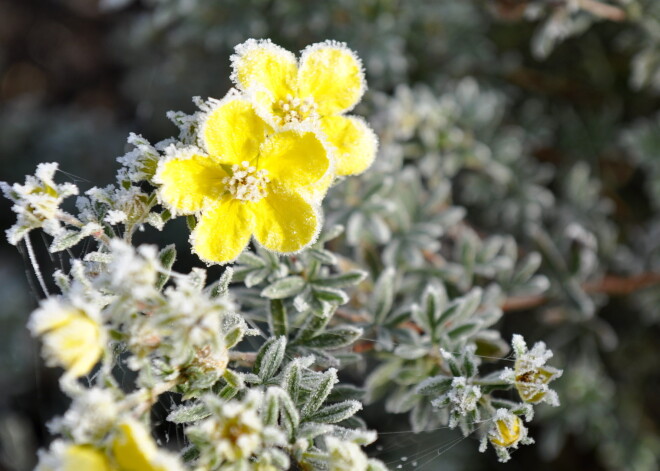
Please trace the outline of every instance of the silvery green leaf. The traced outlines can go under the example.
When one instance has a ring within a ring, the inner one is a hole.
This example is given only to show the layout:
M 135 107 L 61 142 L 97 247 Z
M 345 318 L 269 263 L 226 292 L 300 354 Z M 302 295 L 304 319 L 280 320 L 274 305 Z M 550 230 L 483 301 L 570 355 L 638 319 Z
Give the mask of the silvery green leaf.
M 326 330 L 326 331 L 305 341 L 306 346 L 317 348 L 331 349 L 338 348 L 350 345 L 362 335 L 363 329 L 351 326 L 345 326 Z
M 365 389 L 349 384 L 337 384 L 333 389 L 327 399 L 327 401 L 332 402 L 336 402 L 345 400 L 349 399 L 360 400 L 364 397 L 365 393 Z
M 255 268 L 262 268 L 266 266 L 265 261 L 260 257 L 253 253 L 254 252 L 245 251 L 238 257 L 237 261 L 240 265 L 244 265 L 249 266 Z
M 231 386 L 237 389 L 241 389 L 245 387 L 243 379 L 241 375 L 229 369 L 226 369 L 222 376 L 227 383 Z
M 381 324 L 391 309 L 394 297 L 394 279 L 396 272 L 392 267 L 388 267 L 382 272 L 377 281 L 373 291 L 372 297 L 370 301 L 370 309 L 369 309 L 373 316 L 373 320 L 374 324 Z
M 336 383 L 338 382 L 336 369 L 330 368 L 329 370 L 323 373 L 316 386 L 310 393 L 306 403 L 301 410 L 302 417 L 307 418 L 320 408 L 329 395 Z
M 270 273 L 270 270 L 263 268 L 265 269 L 257 269 L 249 271 L 244 277 L 244 281 L 245 285 L 249 288 L 257 285 L 263 282 L 267 278 Z
M 211 415 L 211 413 L 205 404 L 201 403 L 196 403 L 196 404 L 180 406 L 172 411 L 166 418 L 168 421 L 179 424 L 195 422 Z
M 294 402 L 294 403 L 298 401 L 302 373 L 301 370 L 301 363 L 299 360 L 295 360 L 290 362 L 285 371 L 283 377 L 281 387 L 287 392 Z
M 162 268 L 166 271 L 158 273 L 158 277 L 156 282 L 156 286 L 158 289 L 162 289 L 169 279 L 171 275 L 170 274 L 171 269 L 176 259 L 177 253 L 176 248 L 174 244 L 171 244 L 163 248 L 158 255 Z
M 269 338 L 260 349 L 255 360 L 254 371 L 259 377 L 263 383 L 267 381 L 276 373 L 283 360 L 286 347 L 286 338 L 283 336 Z
M 290 277 L 283 278 L 276 281 L 261 291 L 261 296 L 271 299 L 281 299 L 294 296 L 300 292 L 306 286 L 306 282 L 301 276 L 288 276 Z
M 276 425 L 279 413 L 279 395 L 277 391 L 273 388 L 269 388 L 266 392 L 264 402 L 262 406 L 262 411 L 261 415 L 264 425 L 268 425 L 272 426 Z
M 320 262 L 327 265 L 337 265 L 337 257 L 333 253 L 329 251 L 324 249 L 310 248 L 307 252 L 311 257 Z
M 385 394 L 391 383 L 391 379 L 397 375 L 401 367 L 401 365 L 397 362 L 386 362 L 376 367 L 367 378 L 365 382 L 365 387 L 366 391 L 365 398 L 365 403 L 373 403 Z
M 163 229 L 166 221 L 162 218 L 161 214 L 151 212 L 147 214 L 147 216 L 144 222 L 159 230 Z
M 394 351 L 394 354 L 400 357 L 408 360 L 412 360 L 416 359 L 421 358 L 428 354 L 428 348 L 421 347 L 416 345 L 403 344 L 396 347 Z
M 336 224 L 328 228 L 323 231 L 319 238 L 319 242 L 322 244 L 326 242 L 334 239 L 340 236 L 344 231 L 344 225 Z
M 229 400 L 236 396 L 236 395 L 239 391 L 240 390 L 236 388 L 228 384 L 227 383 L 218 393 L 218 397 L 223 399 L 225 400 Z
M 346 304 L 349 300 L 348 295 L 341 290 L 332 288 L 318 286 L 313 289 L 313 294 L 317 299 L 328 302 L 332 303 L 336 303 L 340 305 Z
M 318 436 L 325 435 L 332 432 L 333 426 L 326 424 L 307 422 L 302 426 L 298 432 L 298 437 L 307 439 L 312 440 Z
M 315 336 L 316 333 L 321 331 L 325 327 L 329 321 L 331 317 L 330 315 L 317 315 L 314 313 L 309 315 L 307 319 L 298 333 L 293 343 L 298 344 L 305 343 L 309 339 Z
M 469 337 L 473 334 L 477 332 L 481 327 L 481 322 L 468 322 L 457 326 L 449 330 L 446 334 L 451 340 L 465 339 Z
M 284 391 L 280 390 L 279 398 L 280 400 L 280 415 L 282 424 L 290 441 L 294 438 L 300 422 L 298 411 L 291 399 Z
M 63 231 L 55 236 L 48 251 L 53 253 L 68 249 L 76 245 L 84 238 L 95 232 L 101 231 L 102 227 L 95 223 L 88 223 L 79 231 Z
M 343 402 L 330 405 L 318 410 L 309 417 L 309 421 L 324 423 L 338 423 L 354 415 L 358 411 L 362 409 L 362 405 L 359 401 L 348 400 Z
M 431 395 L 435 396 L 443 394 L 448 391 L 451 387 L 452 382 L 454 378 L 443 375 L 438 375 L 433 377 L 428 378 L 423 381 L 416 386 L 415 391 L 418 394 L 427 395 Z
M 223 297 L 228 293 L 229 287 L 233 277 L 234 271 L 233 267 L 227 267 L 220 277 L 217 282 L 213 284 L 210 290 L 210 294 L 211 298 Z
M 280 336 L 286 336 L 288 332 L 288 319 L 286 307 L 282 301 L 278 299 L 273 299 L 270 301 L 268 321 L 270 329 L 273 335 Z
M 112 262 L 112 257 L 110 254 L 97 251 L 93 251 L 95 252 L 90 252 L 85 255 L 83 259 L 84 261 L 89 262 L 102 263 L 106 264 Z
M 456 319 L 464 319 L 468 317 L 473 315 L 479 306 L 481 301 L 483 292 L 482 289 L 477 287 L 478 288 L 473 288 L 470 292 L 459 301 L 459 308 L 456 314 Z
M 338 288 L 343 288 L 357 285 L 367 277 L 367 272 L 360 270 L 351 270 L 344 273 L 329 276 L 314 282 L 327 287 Z

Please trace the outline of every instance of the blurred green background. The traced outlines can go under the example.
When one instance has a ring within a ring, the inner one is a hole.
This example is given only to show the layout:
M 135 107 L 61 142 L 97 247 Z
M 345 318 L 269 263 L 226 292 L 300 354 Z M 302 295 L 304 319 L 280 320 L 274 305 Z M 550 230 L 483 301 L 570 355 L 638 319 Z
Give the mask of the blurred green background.
M 515 169 L 515 179 L 499 194 L 473 190 L 490 184 L 462 171 L 452 175 L 456 200 L 468 208 L 468 220 L 485 233 L 508 233 L 518 237 L 529 220 L 543 219 L 565 256 L 585 282 L 608 275 L 627 280 L 660 273 L 660 3 L 655 0 L 600 1 L 521 0 L 0 0 L 0 181 L 19 182 L 41 161 L 59 161 L 62 180 L 74 181 L 82 190 L 111 183 L 129 130 L 154 142 L 176 133 L 164 114 L 167 110 L 193 111 L 192 96 L 222 97 L 229 88 L 229 57 L 235 45 L 249 38 L 269 38 L 293 52 L 326 38 L 344 41 L 363 58 L 370 89 L 359 111 L 372 122 L 382 138 L 381 153 L 399 152 L 407 158 L 418 154 L 452 162 L 458 151 L 440 143 L 435 136 L 449 132 L 447 123 L 433 121 L 433 107 L 421 113 L 422 106 L 456 99 L 453 126 L 468 140 L 478 140 L 503 165 Z M 506 314 L 502 327 L 506 339 L 514 331 L 547 341 L 557 354 L 556 364 L 567 370 L 558 385 L 562 408 L 545 408 L 531 427 L 538 445 L 521 448 L 506 465 L 496 463 L 493 453 L 478 454 L 476 442 L 449 431 L 413 435 L 404 416 L 386 416 L 378 404 L 364 412 L 369 425 L 385 433 L 369 452 L 387 462 L 392 469 L 523 469 L 656 470 L 660 453 L 660 410 L 657 399 L 660 389 L 660 292 L 655 284 L 634 284 L 623 288 L 584 289 L 584 301 L 595 314 L 587 320 L 571 314 L 564 299 Z M 24 249 L 0 243 L 0 470 L 32 469 L 37 449 L 49 441 L 46 423 L 67 404 L 57 387 L 57 373 L 44 367 L 24 325 L 40 294 L 26 268 Z M 47 274 L 61 262 L 49 256 L 38 235 L 32 239 Z M 185 245 L 184 225 L 176 223 L 156 239 L 172 238 Z M 9 202 L 1 200 L 0 214 L 2 230 L 14 224 Z M 475 147 L 467 144 L 463 159 L 479 161 Z M 563 234 L 575 222 L 588 236 Z M 196 263 L 191 256 L 180 268 Z M 509 147 L 499 147 L 504 134 Z

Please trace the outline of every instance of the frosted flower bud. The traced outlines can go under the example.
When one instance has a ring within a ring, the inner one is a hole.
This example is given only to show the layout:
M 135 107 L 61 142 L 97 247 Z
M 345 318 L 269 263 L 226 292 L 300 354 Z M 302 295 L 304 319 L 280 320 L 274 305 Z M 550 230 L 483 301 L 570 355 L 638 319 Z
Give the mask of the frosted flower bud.
M 13 202 L 12 210 L 17 214 L 17 223 L 7 231 L 7 238 L 10 243 L 16 245 L 31 229 L 42 228 L 50 235 L 56 235 L 62 230 L 58 218 L 62 214 L 60 206 L 65 197 L 78 194 L 78 188 L 71 183 L 58 184 L 54 183 L 54 174 L 59 166 L 55 163 L 42 163 L 38 165 L 34 176 L 27 176 L 24 185 L 16 183 L 11 186 L 5 182 L 0 182 L 0 186 L 5 196 Z
M 528 437 L 528 430 L 524 425 L 522 419 L 505 408 L 499 408 L 492 417 L 492 424 L 486 435 L 483 437 L 480 451 L 484 451 L 486 447 L 486 439 L 492 444 L 501 462 L 507 462 L 510 458 L 510 450 L 515 449 L 521 444 L 530 444 L 534 443 L 533 439 Z
M 31 316 L 28 327 L 33 335 L 41 337 L 43 344 L 42 354 L 49 366 L 60 366 L 67 370 L 67 376 L 78 377 L 88 374 L 101 357 L 105 343 L 104 333 L 100 324 L 98 312 L 93 307 L 76 302 L 72 304 L 55 298 L 49 298 L 42 302 L 41 306 Z
M 529 352 L 522 336 L 516 334 L 511 341 L 516 359 L 513 370 L 509 368 L 505 369 L 501 377 L 515 386 L 523 401 L 532 404 L 544 402 L 557 407 L 559 403 L 557 393 L 549 388 L 548 383 L 562 375 L 563 371 L 545 364 L 553 355 L 552 351 L 548 350 L 543 342 L 537 342 Z
M 328 451 L 328 469 L 331 471 L 366 471 L 368 466 L 368 458 L 357 444 L 329 436 L 325 439 L 326 447 Z

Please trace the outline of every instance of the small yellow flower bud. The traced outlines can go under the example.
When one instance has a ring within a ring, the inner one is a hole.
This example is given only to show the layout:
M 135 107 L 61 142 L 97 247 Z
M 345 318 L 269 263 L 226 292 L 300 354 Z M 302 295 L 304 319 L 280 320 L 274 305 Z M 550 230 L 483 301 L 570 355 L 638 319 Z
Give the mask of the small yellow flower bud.
M 68 374 L 74 377 L 78 377 L 88 374 L 99 360 L 102 354 L 104 342 L 101 327 L 97 321 L 86 314 L 82 309 L 69 305 L 64 305 L 56 300 L 47 300 L 32 316 L 30 323 L 30 328 L 33 334 L 41 336 L 43 343 L 43 354 L 49 366 L 61 366 L 66 369 Z
M 497 420 L 494 427 L 489 434 L 490 441 L 494 445 L 506 448 L 516 445 L 522 437 L 524 427 L 520 418 L 512 415 L 509 417 Z

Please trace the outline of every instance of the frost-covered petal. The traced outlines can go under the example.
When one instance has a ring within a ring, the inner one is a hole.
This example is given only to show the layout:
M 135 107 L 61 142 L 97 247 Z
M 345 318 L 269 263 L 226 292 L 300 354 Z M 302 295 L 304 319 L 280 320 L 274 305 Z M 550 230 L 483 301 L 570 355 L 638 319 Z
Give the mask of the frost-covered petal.
M 359 174 L 366 170 L 374 161 L 378 145 L 377 137 L 370 127 L 360 118 L 353 116 L 346 117 L 337 115 L 323 117 L 320 122 L 322 129 L 331 145 L 335 146 L 336 174 L 342 176 Z
M 171 471 L 183 469 L 178 462 L 166 453 L 158 449 L 153 439 L 146 428 L 140 423 L 134 420 L 130 419 L 119 424 L 117 433 L 112 443 L 112 451 L 115 461 L 122 471 Z
M 257 115 L 250 102 L 240 97 L 235 93 L 230 92 L 217 106 L 207 113 L 201 124 L 201 137 L 202 145 L 209 154 L 220 162 L 228 164 L 239 164 L 244 161 L 249 161 L 256 157 L 259 148 L 272 128 Z
M 244 202 L 226 197 L 215 206 L 203 212 L 191 236 L 191 240 L 194 250 L 200 258 L 208 263 L 214 263 L 223 264 L 231 262 L 237 258 L 248 243 L 254 226 L 254 216 L 252 210 L 254 203 Z
M 302 53 L 300 69 L 298 75 L 298 93 L 301 98 L 312 97 L 316 103 L 319 114 L 323 116 L 340 113 L 351 109 L 361 99 L 366 87 L 361 62 L 355 53 L 347 48 L 345 44 L 333 41 L 327 41 L 309 46 Z
M 319 232 L 321 224 L 321 217 L 315 206 L 306 200 L 299 194 L 273 184 L 270 188 L 269 194 L 255 205 L 254 211 L 256 220 L 255 237 L 258 242 L 268 250 L 283 253 L 290 253 L 299 251 L 314 241 Z
M 235 54 L 231 56 L 232 74 L 231 78 L 238 87 L 246 91 L 258 91 L 261 98 L 259 101 L 266 100 L 273 102 L 284 98 L 295 91 L 295 87 L 298 69 L 295 55 L 281 47 L 274 44 L 269 40 L 258 40 L 250 39 L 235 48 Z
M 82 470 L 105 471 L 112 471 L 112 467 L 108 459 L 103 452 L 91 446 L 85 445 L 75 445 L 66 443 L 60 440 L 56 440 L 52 445 L 48 453 L 40 452 L 40 459 L 35 471 L 78 471 Z
M 104 339 L 101 327 L 97 321 L 89 316 L 82 310 L 74 306 L 62 304 L 55 299 L 50 299 L 43 302 L 40 308 L 33 313 L 28 326 L 33 335 L 41 336 L 43 345 L 43 355 L 48 365 L 53 366 L 60 366 L 67 370 L 67 376 L 78 377 L 88 374 L 99 360 L 103 352 Z
M 174 212 L 179 213 L 190 214 L 201 210 L 220 198 L 225 190 L 221 180 L 228 175 L 215 160 L 209 157 L 196 154 L 192 154 L 187 158 L 180 159 L 174 158 L 164 160 L 160 162 L 153 181 L 161 186 L 158 191 L 160 200 Z
M 313 132 L 307 132 L 287 131 L 272 135 L 262 146 L 259 159 L 259 167 L 268 171 L 271 180 L 276 180 L 283 186 L 289 189 L 293 189 L 312 184 L 320 180 L 331 168 L 331 161 L 325 146 Z

